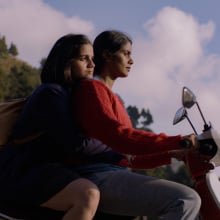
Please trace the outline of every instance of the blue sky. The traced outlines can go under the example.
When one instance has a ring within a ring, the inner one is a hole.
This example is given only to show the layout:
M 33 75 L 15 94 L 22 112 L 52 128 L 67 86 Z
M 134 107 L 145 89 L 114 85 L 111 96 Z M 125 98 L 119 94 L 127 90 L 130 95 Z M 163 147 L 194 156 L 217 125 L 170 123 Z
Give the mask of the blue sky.
M 134 64 L 130 73 L 126 79 L 118 79 L 113 88 L 115 92 L 119 93 L 127 105 L 135 105 L 140 108 L 150 109 L 154 119 L 152 128 L 156 133 L 165 132 L 169 134 L 191 133 L 192 129 L 186 121 L 173 127 L 172 122 L 176 111 L 181 105 L 181 92 L 183 86 L 188 86 L 196 95 L 207 121 L 211 121 L 220 133 L 220 85 L 220 0 L 214 0 L 110 0 L 4 0 L 0 0 L 0 34 L 5 35 L 8 43 L 12 42 L 17 45 L 19 52 L 19 58 L 37 67 L 42 57 L 46 57 L 54 42 L 61 36 L 69 32 L 86 34 L 93 40 L 98 33 L 106 29 L 119 29 L 128 33 L 133 38 L 133 54 Z M 202 130 L 202 120 L 193 107 L 189 112 L 199 132 Z
M 193 15 L 200 22 L 206 22 L 210 20 L 214 21 L 217 26 L 220 27 L 220 15 L 219 11 L 220 5 L 220 0 L 192 0 L 136 0 L 110 0 L 112 1 L 104 0 L 83 0 L 79 1 L 73 0 L 45 0 L 44 2 L 61 11 L 69 16 L 77 15 L 87 20 L 91 20 L 95 24 L 97 32 L 107 28 L 116 28 L 124 30 L 132 35 L 140 32 L 143 33 L 141 27 L 146 21 L 152 17 L 162 8 L 167 6 L 176 7 L 184 11 Z M 218 28 L 212 41 L 208 48 L 214 51 L 220 52 L 220 47 L 215 44 L 218 44 L 220 31 Z

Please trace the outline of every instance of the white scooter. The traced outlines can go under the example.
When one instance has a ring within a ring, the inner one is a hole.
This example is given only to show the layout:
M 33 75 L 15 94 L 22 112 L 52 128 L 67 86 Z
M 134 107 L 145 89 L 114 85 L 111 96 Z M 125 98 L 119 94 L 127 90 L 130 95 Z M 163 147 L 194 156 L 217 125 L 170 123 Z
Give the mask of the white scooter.
M 220 220 L 220 137 L 217 133 L 212 126 L 207 124 L 194 94 L 189 88 L 183 86 L 182 97 L 182 106 L 176 113 L 173 122 L 174 125 L 178 123 L 184 119 L 187 119 L 196 135 L 200 145 L 197 152 L 190 152 L 186 155 L 185 162 L 191 176 L 194 181 L 194 189 L 197 191 L 201 198 L 202 202 L 200 213 L 200 220 Z M 195 128 L 189 118 L 186 108 L 188 109 L 195 105 L 196 105 L 199 111 L 201 116 L 204 123 L 204 128 L 201 134 L 198 134 Z

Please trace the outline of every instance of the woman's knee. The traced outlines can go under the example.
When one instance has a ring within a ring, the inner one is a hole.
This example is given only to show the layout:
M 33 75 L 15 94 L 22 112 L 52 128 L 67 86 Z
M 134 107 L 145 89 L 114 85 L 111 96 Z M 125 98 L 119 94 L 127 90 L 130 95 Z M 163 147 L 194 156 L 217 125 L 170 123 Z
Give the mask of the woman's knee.
M 181 198 L 178 198 L 178 200 L 183 202 L 179 203 L 183 205 L 183 209 L 189 210 L 193 210 L 195 212 L 199 210 L 201 206 L 201 199 L 198 193 L 192 188 L 185 186 L 183 186 L 182 194 L 183 195 L 179 197 Z
M 100 194 L 99 190 L 96 185 L 90 182 L 84 181 L 82 185 L 81 186 L 83 187 L 81 187 L 79 192 L 80 194 L 81 195 L 79 201 L 78 199 L 78 204 L 83 203 L 80 205 L 88 206 L 86 207 L 96 206 L 97 208 L 100 198 Z
M 192 206 L 192 208 L 196 209 L 200 209 L 201 203 L 201 199 L 198 193 L 193 189 L 191 189 L 191 191 L 189 195 L 190 201 L 193 201 L 191 202 L 190 202 Z
M 42 206 L 55 209 L 64 211 L 72 207 L 87 208 L 96 209 L 98 205 L 100 197 L 100 193 L 99 190 L 95 184 L 88 180 L 83 178 L 82 178 L 75 180 L 70 183 L 63 189 L 43 204 L 42 205 Z

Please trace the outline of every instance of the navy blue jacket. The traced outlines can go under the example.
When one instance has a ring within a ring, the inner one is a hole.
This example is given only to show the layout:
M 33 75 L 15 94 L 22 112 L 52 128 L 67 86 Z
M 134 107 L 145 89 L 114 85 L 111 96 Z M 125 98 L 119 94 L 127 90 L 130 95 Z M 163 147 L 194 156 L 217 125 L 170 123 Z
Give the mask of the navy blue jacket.
M 20 139 L 28 137 L 35 134 L 40 134 L 37 138 L 22 144 L 11 144 L 4 148 L 0 153 L 0 201 L 16 201 L 21 203 L 38 205 L 46 201 L 72 181 L 80 177 L 75 169 L 69 165 L 72 161 L 75 163 L 81 154 L 82 143 L 84 139 L 79 136 L 71 116 L 70 97 L 68 89 L 57 84 L 41 84 L 27 100 L 14 130 L 13 135 L 13 139 Z
M 25 148 L 26 151 L 29 152 L 27 156 L 35 160 L 46 161 L 54 161 L 61 162 L 67 160 L 76 156 L 76 152 L 80 151 L 82 145 L 83 139 L 79 136 L 71 116 L 70 100 L 70 96 L 67 88 L 58 84 L 46 83 L 40 85 L 28 99 L 17 123 L 13 134 L 12 139 L 22 139 L 36 134 L 40 136 L 29 142 L 16 147 L 19 148 Z

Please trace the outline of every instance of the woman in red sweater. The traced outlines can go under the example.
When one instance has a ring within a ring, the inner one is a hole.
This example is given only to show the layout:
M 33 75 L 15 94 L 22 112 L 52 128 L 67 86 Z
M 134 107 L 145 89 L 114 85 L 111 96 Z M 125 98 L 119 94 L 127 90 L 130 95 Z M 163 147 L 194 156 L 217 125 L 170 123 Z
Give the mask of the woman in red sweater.
M 183 159 L 185 150 L 181 149 L 182 143 L 187 143 L 188 147 L 193 148 L 197 147 L 197 143 L 194 135 L 184 136 L 179 135 L 175 136 L 169 136 L 165 134 L 157 134 L 133 128 L 130 119 L 122 102 L 118 96 L 112 92 L 112 87 L 116 79 L 120 77 L 127 77 L 133 63 L 131 56 L 132 48 L 132 41 L 127 35 L 121 32 L 112 30 L 103 32 L 97 36 L 94 42 L 95 79 L 91 80 L 82 80 L 75 88 L 73 95 L 74 110 L 75 119 L 84 135 L 93 138 L 88 140 L 85 146 L 83 154 L 92 162 L 87 165 L 78 167 L 81 174 L 92 180 L 99 188 L 101 195 L 99 210 L 104 212 L 123 215 L 138 216 L 158 216 L 166 220 L 193 220 L 197 218 L 201 203 L 199 196 L 194 190 L 184 185 L 131 172 L 126 167 L 141 169 L 145 169 L 163 165 L 170 163 L 172 157 L 179 159 Z

